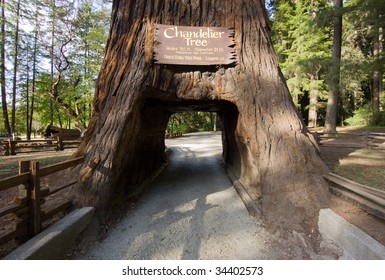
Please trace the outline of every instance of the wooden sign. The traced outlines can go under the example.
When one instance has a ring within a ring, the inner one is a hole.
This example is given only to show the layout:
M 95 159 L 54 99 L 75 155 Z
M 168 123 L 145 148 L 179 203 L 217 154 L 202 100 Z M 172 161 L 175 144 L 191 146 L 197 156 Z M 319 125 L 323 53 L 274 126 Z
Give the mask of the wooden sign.
M 191 65 L 226 65 L 236 63 L 236 56 L 234 48 L 235 43 L 234 38 L 234 30 L 228 28 L 216 27 L 198 27 L 176 26 L 155 24 L 154 57 L 155 63 L 160 64 Z

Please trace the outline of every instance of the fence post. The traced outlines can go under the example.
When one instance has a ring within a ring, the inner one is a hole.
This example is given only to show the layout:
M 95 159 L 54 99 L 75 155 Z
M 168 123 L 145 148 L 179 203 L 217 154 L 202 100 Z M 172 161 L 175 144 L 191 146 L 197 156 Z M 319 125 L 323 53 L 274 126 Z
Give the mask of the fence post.
M 320 145 L 321 144 L 320 141 L 320 136 L 318 132 L 316 131 L 315 130 L 314 136 L 317 144 Z
M 30 173 L 29 184 L 30 188 L 29 209 L 29 230 L 31 235 L 37 235 L 41 230 L 41 204 L 40 187 L 39 166 L 39 162 L 31 161 L 30 164 Z
M 366 129 L 363 135 L 364 145 L 364 146 L 367 150 L 368 148 L 368 132 Z
M 58 151 L 62 151 L 64 150 L 63 139 L 59 136 L 55 139 L 57 139 L 57 149 Z
M 373 149 L 373 139 L 370 134 L 370 132 L 368 132 L 368 148 L 369 150 Z
M 19 187 L 18 198 L 17 196 L 16 201 L 18 204 L 22 204 L 24 202 L 22 201 L 30 198 L 30 188 L 28 183 L 26 184 L 20 185 Z M 29 172 L 30 168 L 30 161 L 19 161 L 19 175 L 23 173 Z
M 23 209 L 18 211 L 14 212 L 14 215 L 18 218 L 16 224 L 14 225 L 14 229 L 15 231 L 21 227 L 27 226 L 27 231 L 21 235 L 16 238 L 23 241 L 26 236 L 28 236 L 30 230 L 29 223 L 29 209 L 25 210 L 24 206 Z M 18 193 L 13 202 L 18 205 L 22 206 L 26 205 L 28 208 L 29 204 L 30 194 L 30 189 L 29 182 L 24 183 L 18 186 Z M 29 173 L 30 165 L 30 161 L 19 161 L 19 175 L 25 173 Z
M 14 141 L 11 139 L 8 140 L 9 148 L 9 154 L 12 155 L 16 155 L 16 145 L 15 141 Z
M 7 156 L 11 155 L 10 154 L 10 143 L 8 141 L 4 141 L 3 143 L 5 151 L 4 155 Z
M 370 132 L 367 130 L 366 130 L 364 135 L 365 147 L 365 148 L 370 150 L 371 148 L 372 150 L 372 140 L 370 136 Z

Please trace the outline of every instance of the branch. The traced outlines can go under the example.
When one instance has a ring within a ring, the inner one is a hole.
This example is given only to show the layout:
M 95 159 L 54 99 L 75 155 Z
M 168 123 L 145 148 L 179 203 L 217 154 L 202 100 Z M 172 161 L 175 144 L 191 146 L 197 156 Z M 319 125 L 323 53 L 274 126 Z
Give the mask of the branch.
M 69 68 L 70 64 L 68 58 L 65 53 L 65 47 L 72 41 L 70 38 L 65 42 L 64 42 L 60 48 L 60 56 L 57 60 L 59 65 L 55 65 L 57 72 L 56 78 L 52 85 L 50 90 L 48 93 L 51 99 L 52 99 L 59 105 L 67 111 L 72 117 L 77 118 L 79 114 L 76 110 L 72 109 L 70 105 L 63 102 L 63 101 L 59 95 L 59 91 L 58 88 L 64 72 Z

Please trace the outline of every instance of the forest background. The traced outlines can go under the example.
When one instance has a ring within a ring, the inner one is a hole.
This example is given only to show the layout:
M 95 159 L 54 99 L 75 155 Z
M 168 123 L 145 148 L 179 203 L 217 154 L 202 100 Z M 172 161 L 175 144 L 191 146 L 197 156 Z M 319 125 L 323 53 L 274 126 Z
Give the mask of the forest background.
M 109 33 L 111 10 L 111 1 L 101 0 L 1 0 L 0 57 L 0 72 L 1 98 L 0 132 L 3 136 L 15 133 L 28 139 L 39 136 L 49 124 L 65 128 L 86 128 L 92 113 L 93 94 Z M 385 96 L 383 87 L 385 58 L 384 53 L 385 0 L 272 0 L 265 3 L 269 13 L 271 25 L 271 37 L 294 102 L 301 113 L 306 124 L 310 127 L 324 126 L 329 132 L 335 131 L 336 126 L 345 125 L 357 126 L 376 125 L 385 125 Z M 176 136 L 184 133 L 205 130 L 215 130 L 221 127 L 216 114 L 207 112 L 187 112 L 173 115 L 170 119 L 167 131 L 168 136 Z

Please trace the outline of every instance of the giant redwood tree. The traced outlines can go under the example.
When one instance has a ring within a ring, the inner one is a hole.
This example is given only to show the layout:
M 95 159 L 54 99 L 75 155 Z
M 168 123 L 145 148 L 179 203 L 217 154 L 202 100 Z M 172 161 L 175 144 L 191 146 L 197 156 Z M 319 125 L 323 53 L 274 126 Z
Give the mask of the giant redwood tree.
M 137 193 L 139 186 L 164 164 L 165 131 L 169 117 L 175 112 L 192 110 L 215 111 L 220 114 L 223 124 L 223 156 L 228 168 L 247 189 L 254 200 L 259 203 L 266 221 L 282 227 L 290 225 L 299 230 L 308 230 L 315 225 L 314 220 L 326 199 L 326 184 L 322 176 L 326 169 L 318 155 L 316 143 L 304 124 L 293 103 L 278 64 L 269 35 L 269 24 L 263 0 L 113 0 L 111 30 L 101 71 L 99 75 L 94 100 L 94 112 L 85 138 L 76 155 L 86 155 L 86 160 L 80 171 L 81 188 L 77 192 L 77 202 L 81 205 L 94 205 L 99 211 L 99 217 L 103 217 L 128 195 Z M 156 45 L 156 24 L 179 26 L 226 27 L 233 31 L 236 62 L 228 65 L 186 65 L 158 64 L 154 59 L 154 49 Z

